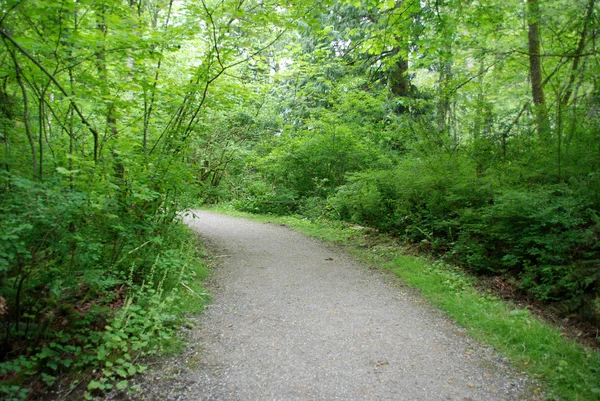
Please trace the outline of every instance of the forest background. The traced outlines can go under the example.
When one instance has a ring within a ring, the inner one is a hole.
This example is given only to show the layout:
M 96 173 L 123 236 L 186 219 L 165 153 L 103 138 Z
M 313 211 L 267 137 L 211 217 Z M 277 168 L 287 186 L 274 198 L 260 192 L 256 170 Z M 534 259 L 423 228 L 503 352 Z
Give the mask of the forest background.
M 185 294 L 205 298 L 193 282 L 206 272 L 197 262 L 194 238 L 182 226 L 178 212 L 200 203 L 227 203 L 245 212 L 300 215 L 312 219 L 334 219 L 375 228 L 497 283 L 519 297 L 545 305 L 557 315 L 597 329 L 600 319 L 600 67 L 596 43 L 600 34 L 599 10 L 595 0 L 462 1 L 458 0 L 337 1 L 165 0 L 0 0 L 0 168 L 0 370 L 6 395 L 18 399 L 48 390 L 63 372 L 101 366 L 88 385 L 89 392 L 127 386 L 126 378 L 144 369 L 137 359 L 165 345 L 155 337 L 172 337 Z

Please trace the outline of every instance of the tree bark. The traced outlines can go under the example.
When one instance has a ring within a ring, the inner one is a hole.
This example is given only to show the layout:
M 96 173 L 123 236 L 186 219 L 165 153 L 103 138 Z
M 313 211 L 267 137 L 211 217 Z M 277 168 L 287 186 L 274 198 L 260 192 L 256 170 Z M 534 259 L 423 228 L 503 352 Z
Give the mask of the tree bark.
M 408 70 L 408 61 L 402 57 L 398 59 L 398 60 L 388 72 L 387 83 L 389 91 L 393 97 L 399 97 L 408 98 L 413 97 L 413 92 L 411 83 L 407 72 Z M 398 103 L 395 109 L 396 114 L 405 114 L 411 110 L 407 104 Z M 397 49 L 396 53 L 400 51 Z
M 533 102 L 535 109 L 537 131 L 540 138 L 545 138 L 549 134 L 550 128 L 548 117 L 547 107 L 544 94 L 541 62 L 540 45 L 539 20 L 540 14 L 538 0 L 527 0 L 528 39 L 529 51 L 530 76 Z

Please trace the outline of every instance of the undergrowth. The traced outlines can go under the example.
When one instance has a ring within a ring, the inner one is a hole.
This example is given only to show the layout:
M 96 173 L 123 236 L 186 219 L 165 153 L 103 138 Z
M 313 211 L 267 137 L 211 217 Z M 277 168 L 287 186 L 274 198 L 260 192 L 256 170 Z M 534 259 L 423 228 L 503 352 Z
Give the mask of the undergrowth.
M 440 260 L 432 262 L 421 257 L 404 254 L 389 236 L 373 235 L 371 231 L 339 222 L 320 219 L 311 220 L 300 216 L 276 216 L 254 215 L 236 211 L 225 205 L 212 210 L 240 217 L 245 217 L 264 222 L 283 224 L 326 242 L 342 245 L 356 257 L 369 265 L 391 271 L 404 283 L 419 290 L 421 294 L 463 327 L 475 338 L 495 348 L 499 353 L 508 358 L 517 370 L 525 373 L 541 382 L 546 400 L 564 400 L 591 401 L 600 399 L 600 353 L 563 337 L 559 329 L 548 324 L 525 308 L 520 308 L 509 302 L 503 300 L 490 292 L 483 292 L 475 288 L 475 278 L 464 271 Z
M 197 237 L 181 224 L 175 224 L 170 229 L 147 272 L 141 280 L 135 276 L 137 268 L 133 262 L 126 278 L 96 299 L 88 299 L 82 306 L 75 305 L 71 314 L 63 316 L 66 322 L 63 330 L 50 332 L 37 344 L 20 351 L 16 357 L 7 359 L 0 364 L 0 398 L 12 401 L 43 398 L 52 391 L 61 399 L 91 399 L 110 390 L 135 390 L 128 384 L 131 377 L 146 370 L 145 359 L 152 355 L 173 353 L 181 349 L 181 340 L 177 335 L 178 329 L 184 322 L 184 314 L 199 312 L 210 298 L 201 284 L 210 272 L 204 263 Z

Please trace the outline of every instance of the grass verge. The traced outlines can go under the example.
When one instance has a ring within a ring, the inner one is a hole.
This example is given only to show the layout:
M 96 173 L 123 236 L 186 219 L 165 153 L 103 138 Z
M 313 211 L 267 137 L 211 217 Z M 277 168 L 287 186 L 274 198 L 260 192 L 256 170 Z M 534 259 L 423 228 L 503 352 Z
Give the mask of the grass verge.
M 402 248 L 392 238 L 352 227 L 344 223 L 321 220 L 310 220 L 303 217 L 250 215 L 224 207 L 210 209 L 233 216 L 249 218 L 257 221 L 282 224 L 329 243 L 343 246 L 358 259 L 370 265 L 391 271 L 406 284 L 419 290 L 422 295 L 468 331 L 471 336 L 493 347 L 501 354 L 509 359 L 515 368 L 537 379 L 543 386 L 546 400 L 600 401 L 600 353 L 587 348 L 563 337 L 560 330 L 551 326 L 529 312 L 499 298 L 491 293 L 482 292 L 474 289 L 475 278 L 461 270 L 440 261 L 432 262 L 420 257 L 403 254 Z

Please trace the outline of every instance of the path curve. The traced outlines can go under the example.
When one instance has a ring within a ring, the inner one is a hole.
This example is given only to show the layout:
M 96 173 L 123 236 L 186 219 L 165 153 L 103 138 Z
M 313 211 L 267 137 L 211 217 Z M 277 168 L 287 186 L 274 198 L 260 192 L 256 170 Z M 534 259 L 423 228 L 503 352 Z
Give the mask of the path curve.
M 188 400 L 427 400 L 524 400 L 525 378 L 512 372 L 501 358 L 467 337 L 463 331 L 423 302 L 384 279 L 381 273 L 365 268 L 334 247 L 329 247 L 282 226 L 255 222 L 202 211 L 194 211 L 195 217 L 186 217 L 185 222 L 210 243 L 221 263 L 214 276 L 213 301 L 192 335 L 198 351 L 198 364 L 187 375 L 188 379 L 177 399 Z

